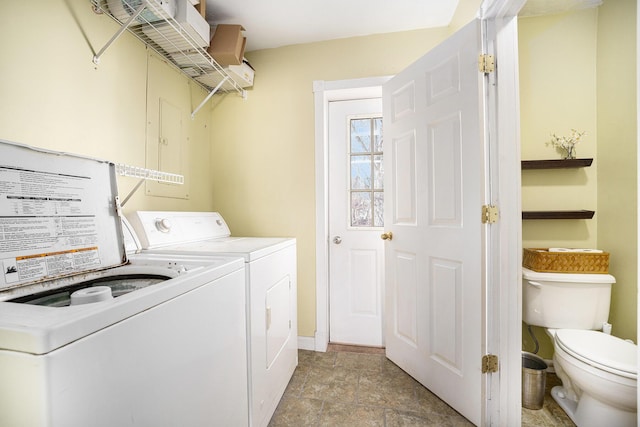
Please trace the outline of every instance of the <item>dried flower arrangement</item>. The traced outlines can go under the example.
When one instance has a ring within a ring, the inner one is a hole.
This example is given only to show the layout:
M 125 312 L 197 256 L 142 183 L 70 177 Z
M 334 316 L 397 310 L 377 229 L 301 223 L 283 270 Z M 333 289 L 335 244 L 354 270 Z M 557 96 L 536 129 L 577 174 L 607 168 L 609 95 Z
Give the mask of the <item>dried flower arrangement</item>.
M 570 136 L 559 136 L 555 134 L 551 134 L 552 139 L 545 144 L 550 145 L 560 150 L 564 150 L 566 152 L 565 159 L 574 159 L 576 155 L 575 149 L 575 145 L 579 143 L 581 139 L 586 133 L 586 131 L 579 132 L 572 128 Z

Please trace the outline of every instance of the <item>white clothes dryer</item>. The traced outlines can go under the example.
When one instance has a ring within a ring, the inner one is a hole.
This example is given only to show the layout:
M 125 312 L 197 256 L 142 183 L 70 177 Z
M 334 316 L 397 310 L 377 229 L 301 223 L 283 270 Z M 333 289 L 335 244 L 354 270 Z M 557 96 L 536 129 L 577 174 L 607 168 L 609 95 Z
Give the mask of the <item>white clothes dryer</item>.
M 147 254 L 127 255 L 118 210 L 114 165 L 103 161 L 37 149 L 0 141 L 0 267 L 0 426 L 66 427 L 143 425 L 164 426 L 187 425 L 248 425 L 244 265 L 242 258 Z
M 250 422 L 252 426 L 261 427 L 267 426 L 297 365 L 297 291 L 296 240 L 292 238 L 246 237 L 233 237 L 221 214 L 214 212 L 167 212 L 139 211 L 127 216 L 146 253 L 161 253 L 221 256 L 243 256 L 246 267 L 247 314 L 249 359 L 248 367 L 250 388 L 249 400 L 251 409 Z

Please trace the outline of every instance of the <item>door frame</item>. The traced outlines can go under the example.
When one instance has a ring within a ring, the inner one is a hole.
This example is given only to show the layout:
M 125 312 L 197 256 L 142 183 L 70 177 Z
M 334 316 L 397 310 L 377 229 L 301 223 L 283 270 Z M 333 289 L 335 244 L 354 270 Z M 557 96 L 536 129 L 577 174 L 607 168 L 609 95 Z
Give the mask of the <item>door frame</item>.
M 329 194 L 328 177 L 328 140 L 329 102 L 373 98 L 382 98 L 382 85 L 392 77 L 390 76 L 332 81 L 314 81 L 313 86 L 315 110 L 315 168 L 316 222 L 316 329 L 313 343 L 301 343 L 300 348 L 306 348 L 321 352 L 326 352 L 329 340 L 329 229 L 328 225 L 329 213 L 328 198 Z
M 490 154 L 486 160 L 491 167 L 489 180 L 491 188 L 486 203 L 498 206 L 499 221 L 491 225 L 485 242 L 489 257 L 485 279 L 486 287 L 485 304 L 486 344 L 485 353 L 499 355 L 499 371 L 486 377 L 484 386 L 487 403 L 485 425 L 521 425 L 521 397 L 522 293 L 521 281 L 522 245 L 521 175 L 518 46 L 517 16 L 526 0 L 484 0 L 478 16 L 487 23 L 488 44 L 485 49 L 496 57 L 496 72 L 488 75 L 489 91 L 486 106 L 491 112 L 487 128 Z

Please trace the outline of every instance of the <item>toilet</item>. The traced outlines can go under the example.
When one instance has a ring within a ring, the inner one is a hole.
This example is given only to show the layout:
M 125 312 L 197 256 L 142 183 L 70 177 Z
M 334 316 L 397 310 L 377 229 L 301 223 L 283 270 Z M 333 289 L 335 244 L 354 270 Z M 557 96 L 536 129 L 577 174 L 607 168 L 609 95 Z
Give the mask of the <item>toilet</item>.
M 523 268 L 523 321 L 530 325 L 544 327 L 554 343 L 553 361 L 556 372 L 563 385 L 554 387 L 551 392 L 552 396 L 578 427 L 615 426 L 637 426 L 637 345 L 600 331 L 608 320 L 612 284 L 616 282 L 614 276 L 602 274 L 542 273 Z

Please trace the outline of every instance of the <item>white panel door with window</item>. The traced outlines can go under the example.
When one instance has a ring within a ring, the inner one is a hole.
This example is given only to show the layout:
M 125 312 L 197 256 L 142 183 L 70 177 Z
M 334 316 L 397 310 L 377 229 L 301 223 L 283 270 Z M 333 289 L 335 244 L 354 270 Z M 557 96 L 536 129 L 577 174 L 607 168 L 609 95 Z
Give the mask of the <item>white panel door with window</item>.
M 329 109 L 329 268 L 330 342 L 374 346 L 384 346 L 383 322 L 384 282 L 384 249 L 380 234 L 382 230 L 384 198 L 383 193 L 382 112 L 381 98 L 329 102 Z

